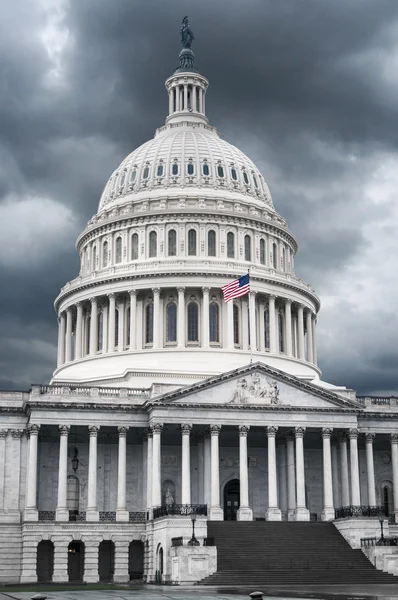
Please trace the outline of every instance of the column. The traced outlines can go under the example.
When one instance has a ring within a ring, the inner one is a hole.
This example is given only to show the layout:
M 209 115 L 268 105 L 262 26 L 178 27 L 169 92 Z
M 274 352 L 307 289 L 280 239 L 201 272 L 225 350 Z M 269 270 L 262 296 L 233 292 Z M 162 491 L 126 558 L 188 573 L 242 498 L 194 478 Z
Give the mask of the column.
M 286 435 L 287 470 L 287 486 L 288 508 L 288 521 L 294 521 L 296 514 L 296 496 L 295 467 L 295 461 L 294 442 L 295 444 L 294 436 L 290 433 Z
M 195 112 L 197 112 L 197 87 L 198 86 L 194 85 L 192 87 L 192 101 L 191 99 L 192 110 Z
M 160 288 L 152 288 L 153 296 L 153 348 L 159 348 L 160 334 L 159 328 L 160 324 Z
M 233 310 L 233 300 L 232 300 L 225 303 L 227 316 L 226 321 L 226 326 L 227 328 L 225 332 L 226 347 L 229 349 L 234 349 L 234 333 Z
M 4 502 L 5 480 L 5 465 L 6 449 L 6 445 L 7 429 L 0 429 L 0 513 L 4 512 Z
M 113 579 L 114 583 L 127 583 L 130 581 L 129 570 L 129 541 L 121 540 L 115 539 L 115 556 L 114 571 L 114 575 Z
M 248 470 L 247 436 L 248 436 L 249 427 L 242 424 L 239 428 L 239 463 L 240 485 L 240 505 L 237 514 L 237 520 L 242 521 L 253 521 L 253 514 L 249 504 L 249 493 Z
M 108 347 L 108 352 L 115 352 L 115 328 L 116 316 L 115 318 L 116 312 L 116 298 L 114 293 L 108 295 L 109 301 L 109 324 Z
M 83 339 L 82 335 L 83 327 L 83 306 L 82 302 L 77 302 L 76 305 L 77 311 L 76 324 L 75 347 L 75 359 L 79 359 L 82 358 L 82 353 Z
M 329 521 L 334 520 L 335 516 L 333 501 L 333 487 L 332 470 L 331 447 L 331 442 L 332 428 L 322 428 L 323 450 L 323 509 L 321 515 L 322 521 Z
M 262 353 L 266 352 L 265 351 L 265 330 L 264 315 L 265 311 L 264 308 L 265 308 L 262 302 L 260 302 L 259 307 L 259 351 Z
M 398 522 L 398 433 L 391 433 L 391 450 L 392 462 L 393 484 L 393 491 L 394 509 L 394 513 L 395 523 Z
M 118 479 L 117 500 L 116 521 L 121 521 L 128 522 L 129 518 L 129 514 L 126 503 L 126 442 L 128 427 L 122 426 L 117 428 L 118 432 Z
M 203 113 L 203 92 L 202 88 L 199 88 L 199 107 L 198 109 L 200 113 Z
M 249 295 L 249 308 L 250 322 L 249 326 L 250 334 L 250 348 L 252 352 L 257 350 L 257 339 L 256 331 L 257 333 L 256 324 L 256 304 L 255 302 L 256 292 L 250 290 Z
M 66 326 L 65 349 L 65 362 L 70 362 L 72 359 L 72 315 L 71 308 L 66 309 Z
M 317 356 L 316 335 L 316 330 L 317 318 L 315 314 L 313 314 L 312 317 L 312 336 L 313 356 L 313 362 L 316 366 L 317 364 Z
M 99 521 L 99 512 L 97 506 L 97 443 L 99 428 L 98 426 L 89 426 L 89 454 L 88 477 L 88 494 L 86 516 L 86 521 Z
M 204 501 L 206 505 L 210 508 L 211 502 L 211 445 L 210 432 L 209 428 L 204 430 Z
M 185 331 L 185 322 L 186 324 L 185 315 L 185 287 L 179 287 L 178 290 L 178 310 L 177 329 L 178 347 L 185 347 L 185 340 L 186 336 Z
M 161 434 L 163 425 L 159 423 L 152 424 L 153 443 L 152 470 L 152 507 L 160 507 L 162 499 L 161 498 Z
M 374 433 L 366 433 L 366 453 L 367 475 L 368 506 L 376 506 L 375 478 L 374 467 L 373 446 L 373 442 L 375 435 Z
M 109 310 L 108 306 L 105 302 L 102 308 L 103 321 L 102 328 L 102 354 L 106 354 L 108 351 L 108 340 L 109 326 L 109 322 L 108 320 Z
M 196 502 L 200 504 L 205 504 L 205 496 L 204 498 L 205 491 L 204 468 L 204 439 L 203 432 L 197 435 L 197 457 L 198 462 L 197 477 L 197 495 Z
M 351 483 L 351 502 L 352 506 L 361 506 L 360 493 L 359 466 L 358 453 L 358 449 L 357 442 L 359 433 L 358 429 L 349 429 L 350 449 L 350 461 Z
M 348 466 L 347 447 L 347 434 L 343 432 L 340 436 L 339 446 L 340 452 L 340 460 L 341 482 L 341 506 L 346 507 L 350 506 L 349 476 Z
M 188 109 L 188 88 L 187 84 L 184 84 L 184 110 L 187 111 Z
M 147 484 L 146 506 L 149 510 L 152 506 L 152 479 L 153 457 L 153 436 L 151 428 L 147 428 L 146 432 L 147 438 L 147 465 L 146 463 L 147 470 L 147 474 L 146 478 Z
M 179 86 L 177 86 L 175 87 L 176 103 L 176 112 L 178 112 L 181 110 L 180 107 L 180 91 Z
M 67 508 L 67 471 L 68 449 L 68 437 L 70 426 L 68 425 L 60 425 L 59 428 L 60 437 L 59 454 L 58 486 L 58 494 L 56 512 L 56 521 L 69 521 L 69 512 Z
M 57 365 L 58 367 L 65 363 L 65 340 L 66 328 L 65 313 L 61 313 L 59 317 L 58 340 L 58 356 Z
M 295 427 L 296 451 L 296 521 L 310 521 L 310 513 L 306 507 L 305 488 L 305 474 L 304 451 L 303 439 L 305 432 L 305 428 L 301 427 Z
M 136 313 L 137 315 L 137 295 L 136 290 L 130 290 L 129 295 L 130 293 L 130 333 L 129 342 L 130 350 L 136 350 L 137 346 L 136 328 L 137 318 Z
M 310 310 L 307 310 L 306 315 L 306 319 L 307 341 L 307 358 L 308 362 L 313 363 L 313 346 L 312 325 L 312 314 Z
M 332 444 L 331 448 L 332 462 L 332 470 L 333 492 L 333 501 L 334 507 L 341 507 L 339 484 L 340 480 L 338 464 L 338 450 L 336 444 Z
M 192 424 L 181 424 L 182 442 L 182 468 L 181 491 L 181 504 L 191 504 L 191 486 L 190 463 L 190 433 L 192 429 Z
M 305 354 L 304 333 L 304 318 L 303 313 L 304 309 L 302 305 L 298 305 L 297 313 L 298 331 L 298 358 L 305 361 Z
M 269 324 L 270 346 L 270 353 L 277 353 L 277 348 L 276 325 L 276 317 L 275 304 L 276 296 L 272 295 L 269 298 Z
M 170 88 L 169 91 L 169 115 L 171 115 L 174 111 L 174 88 Z
M 278 505 L 277 488 L 277 479 L 276 456 L 276 445 L 275 440 L 278 429 L 278 427 L 272 426 L 267 426 L 268 448 L 268 508 L 266 512 L 266 521 L 281 521 L 281 512 Z
M 220 505 L 219 472 L 219 434 L 222 427 L 218 425 L 210 425 L 211 445 L 211 493 L 210 520 L 223 520 L 223 510 Z
M 92 356 L 97 354 L 98 346 L 98 318 L 97 303 L 97 299 L 98 298 L 94 297 L 90 299 L 91 304 L 90 327 L 89 353 Z
M 285 330 L 286 348 L 286 352 L 287 356 L 293 356 L 292 343 L 292 321 L 291 308 L 292 302 L 288 298 L 285 302 Z
M 24 521 L 38 521 L 37 498 L 37 468 L 38 446 L 38 437 L 40 425 L 33 424 L 28 426 L 28 434 L 29 438 L 28 449 L 28 458 L 26 484 L 26 499 L 24 515 Z
M 124 301 L 120 300 L 118 304 L 118 349 L 117 347 L 118 352 L 123 352 L 124 348 L 124 315 L 125 317 L 124 308 Z
M 209 296 L 210 288 L 204 286 L 202 289 L 202 347 L 207 348 L 209 347 Z

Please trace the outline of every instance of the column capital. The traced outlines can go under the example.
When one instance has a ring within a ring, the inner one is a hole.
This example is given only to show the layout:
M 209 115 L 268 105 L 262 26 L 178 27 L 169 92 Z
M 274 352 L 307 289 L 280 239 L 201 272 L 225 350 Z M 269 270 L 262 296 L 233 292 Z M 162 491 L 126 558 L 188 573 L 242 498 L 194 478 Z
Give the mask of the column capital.
M 161 290 L 160 289 L 159 287 L 156 287 L 152 288 L 152 293 L 155 295 L 159 295 Z
M 333 428 L 324 427 L 326 428 L 322 428 L 322 438 L 325 439 L 330 439 L 332 435 L 333 431 Z
M 349 438 L 352 439 L 357 439 L 359 435 L 359 430 L 357 428 L 353 428 L 349 430 Z
M 184 423 L 185 424 L 181 424 L 180 426 L 182 434 L 183 435 L 190 435 L 190 433 L 192 429 L 192 424 L 188 424 Z
M 21 439 L 22 436 L 24 432 L 24 430 L 16 429 L 11 429 L 10 432 L 13 439 Z
M 292 303 L 292 300 L 288 298 L 286 298 L 285 301 L 285 305 L 290 305 L 291 307 Z
M 373 443 L 373 441 L 375 437 L 375 433 L 374 433 L 369 432 L 365 434 L 366 442 Z
M 58 429 L 61 436 L 67 436 L 69 433 L 70 429 L 70 425 L 59 425 Z
M 151 423 L 152 434 L 161 434 L 163 428 L 163 424 L 161 423 L 153 423 L 152 425 Z
M 291 431 L 285 433 L 285 437 L 286 441 L 293 441 L 295 437 L 293 432 Z
M 4 429 L 1 429 L 0 432 L 0 439 L 5 439 L 7 436 L 8 430 Z
M 109 300 L 114 299 L 116 298 L 116 294 L 113 292 L 108 294 L 107 295 L 109 299 Z
M 210 433 L 210 429 L 211 428 L 207 427 L 205 429 L 204 427 L 203 433 L 204 439 L 210 439 L 211 431 Z
M 303 438 L 305 434 L 306 428 L 304 427 L 295 427 L 294 433 L 295 431 L 295 437 L 298 438 Z
M 391 444 L 398 444 L 398 433 L 391 433 Z
M 273 294 L 271 294 L 268 296 L 268 300 L 270 301 L 274 301 L 275 302 L 277 298 L 277 296 Z
M 123 426 L 118 426 L 117 429 L 119 437 L 126 437 L 129 429 L 129 427 Z
M 202 287 L 202 293 L 205 294 L 209 294 L 210 290 L 210 287 Z
M 40 425 L 38 424 L 30 424 L 27 429 L 28 435 L 29 438 L 32 435 L 38 435 L 40 429 Z
M 91 297 L 90 296 L 89 300 L 91 303 L 92 304 L 96 303 L 98 302 L 98 298 L 95 296 Z
M 152 438 L 153 436 L 152 428 L 151 427 L 147 427 L 145 430 L 145 431 L 144 435 L 148 438 Z
M 209 427 L 210 431 L 210 435 L 213 436 L 218 436 L 220 432 L 221 428 L 221 426 L 219 425 L 212 425 Z
M 95 425 L 91 425 L 93 426 L 88 426 L 89 434 L 90 437 L 97 437 L 100 429 L 100 427 Z
M 183 294 L 185 293 L 186 288 L 181 286 L 177 288 L 178 293 Z
M 128 291 L 129 295 L 131 296 L 135 296 L 137 295 L 137 291 L 136 289 L 132 289 Z
M 75 305 L 77 309 L 79 309 L 83 307 L 83 301 L 79 300 L 80 301 L 75 302 Z
M 251 290 L 250 289 L 249 294 L 251 297 L 255 297 L 257 295 L 257 291 Z
M 248 433 L 250 429 L 250 426 L 242 425 L 240 425 L 239 428 L 239 436 L 242 437 L 247 437 Z
M 276 437 L 277 431 L 278 431 L 278 427 L 276 426 L 267 426 L 266 430 L 267 434 L 267 437 Z

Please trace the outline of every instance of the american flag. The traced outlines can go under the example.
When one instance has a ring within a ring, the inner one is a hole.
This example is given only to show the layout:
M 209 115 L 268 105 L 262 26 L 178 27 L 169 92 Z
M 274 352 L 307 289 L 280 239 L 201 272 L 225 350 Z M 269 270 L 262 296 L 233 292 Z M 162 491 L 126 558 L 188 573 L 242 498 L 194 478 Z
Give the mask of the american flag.
M 234 298 L 237 298 L 246 295 L 250 289 L 249 274 L 247 274 L 223 286 L 222 289 L 224 300 L 226 302 Z

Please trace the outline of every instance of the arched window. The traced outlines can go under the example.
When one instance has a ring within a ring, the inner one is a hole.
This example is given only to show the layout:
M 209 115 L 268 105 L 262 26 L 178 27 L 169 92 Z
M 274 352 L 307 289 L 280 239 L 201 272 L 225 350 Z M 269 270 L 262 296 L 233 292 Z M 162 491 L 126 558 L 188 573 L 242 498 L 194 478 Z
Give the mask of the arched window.
M 139 234 L 135 233 L 132 235 L 131 242 L 131 259 L 133 260 L 137 260 L 138 258 L 138 235 Z
M 176 256 L 177 252 L 176 253 L 177 247 L 177 237 L 176 232 L 174 229 L 170 229 L 168 233 L 168 256 Z
M 196 230 L 192 229 L 191 228 L 188 232 L 188 255 L 191 256 L 196 256 L 197 252 L 196 248 L 197 242 L 196 243 L 197 235 Z
M 187 341 L 193 343 L 199 343 L 199 327 L 198 310 L 198 306 L 196 302 L 190 302 L 187 307 Z
M 216 233 L 213 229 L 208 232 L 208 256 L 216 257 Z
M 149 235 L 149 257 L 156 257 L 157 255 L 157 234 L 155 231 L 151 231 Z
M 264 311 L 264 344 L 266 349 L 270 349 L 270 337 L 269 316 L 269 311 L 267 307 Z
M 119 237 L 116 239 L 115 248 L 115 261 L 116 263 L 120 263 L 122 260 L 122 239 L 123 238 Z
M 220 165 L 218 165 L 217 168 L 217 174 L 219 178 L 224 178 L 224 168 Z
M 260 239 L 260 263 L 264 265 L 265 265 L 266 260 L 265 241 L 264 239 Z
M 275 242 L 272 245 L 272 264 L 274 269 L 276 270 L 277 268 L 277 246 Z
M 120 179 L 119 186 L 122 187 L 124 186 L 126 177 L 126 171 L 123 171 L 121 176 Z
M 207 163 L 204 163 L 203 166 L 203 175 L 205 176 L 209 176 L 210 173 L 209 166 Z
M 220 339 L 219 338 L 219 305 L 215 302 L 211 302 L 209 306 L 209 325 L 210 343 L 219 343 Z
M 240 315 L 239 308 L 237 304 L 233 304 L 233 323 L 234 341 L 234 345 L 240 345 Z
M 245 260 L 247 261 L 251 261 L 251 238 L 249 235 L 245 235 L 244 240 L 244 244 Z
M 232 166 L 231 171 L 231 176 L 234 181 L 237 181 L 238 177 L 237 176 L 237 172 L 234 166 L 233 168 Z
M 157 170 L 157 177 L 162 177 L 163 175 L 163 173 L 164 169 L 163 164 L 159 164 L 161 165 L 158 165 Z
M 233 232 L 229 232 L 227 235 L 227 257 L 230 258 L 234 258 L 235 256 L 235 237 Z
M 108 263 L 108 242 L 106 241 L 104 241 L 102 248 L 102 265 L 103 267 L 107 267 Z
M 252 174 L 253 178 L 254 184 L 257 190 L 258 188 L 258 184 L 257 179 L 254 173 L 253 172 L 253 176 Z
M 166 343 L 175 343 L 177 340 L 177 307 L 175 302 L 169 302 L 166 307 Z
M 96 270 L 97 258 L 97 248 L 96 244 L 93 248 L 93 259 L 92 266 L 93 270 Z
M 246 185 L 249 185 L 249 181 L 248 176 L 246 171 L 243 171 L 243 175 L 244 181 Z
M 153 303 L 148 303 L 145 309 L 145 344 L 152 344 L 153 342 Z
M 281 312 L 279 312 L 278 315 L 278 327 L 279 347 L 279 352 L 284 352 L 285 350 L 285 346 L 284 325 L 284 321 L 283 316 Z
M 177 163 L 173 163 L 172 168 L 172 175 L 177 176 L 179 171 L 179 168 Z

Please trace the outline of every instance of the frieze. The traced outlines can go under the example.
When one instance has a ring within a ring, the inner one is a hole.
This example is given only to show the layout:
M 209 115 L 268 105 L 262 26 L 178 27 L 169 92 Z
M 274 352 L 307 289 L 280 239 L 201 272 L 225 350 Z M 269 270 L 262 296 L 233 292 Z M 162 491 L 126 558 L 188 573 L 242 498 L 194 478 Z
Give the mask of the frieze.
M 239 457 L 237 456 L 223 456 L 221 457 L 220 458 L 220 463 L 219 463 L 221 468 L 235 467 L 239 467 Z M 248 467 L 251 468 L 256 468 L 257 466 L 257 458 L 255 457 L 248 457 Z

